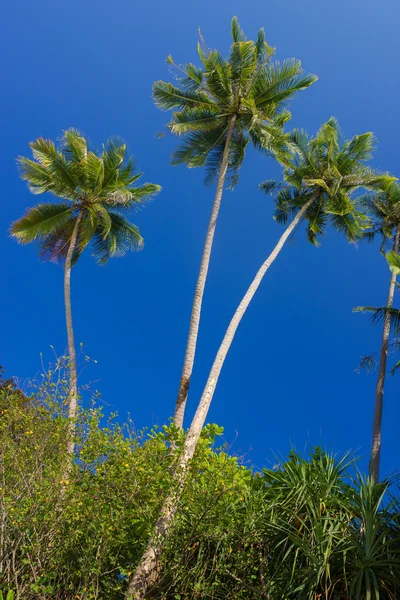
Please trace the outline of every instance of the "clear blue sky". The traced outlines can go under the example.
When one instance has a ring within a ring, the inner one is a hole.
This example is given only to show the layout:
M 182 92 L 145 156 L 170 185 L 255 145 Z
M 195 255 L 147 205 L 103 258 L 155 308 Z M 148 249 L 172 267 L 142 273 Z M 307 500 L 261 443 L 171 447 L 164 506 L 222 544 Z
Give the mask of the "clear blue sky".
M 209 46 L 228 51 L 231 17 L 236 14 L 249 37 L 264 25 L 269 43 L 277 48 L 277 58 L 300 57 L 306 70 L 317 74 L 320 81 L 292 101 L 293 124 L 313 132 L 332 115 L 338 118 L 346 136 L 373 130 L 380 142 L 372 165 L 399 175 L 398 153 L 400 80 L 398 76 L 400 7 L 397 0 L 301 0 L 253 0 L 247 3 L 231 0 L 135 2 L 131 0 L 8 1 L 3 5 L 2 48 L 2 199 L 0 244 L 3 268 L 1 352 L 0 360 L 9 375 L 32 376 L 40 370 L 39 352 L 51 360 L 50 344 L 61 354 L 66 346 L 61 267 L 39 262 L 35 248 L 19 246 L 7 236 L 9 224 L 37 201 L 18 178 L 15 156 L 29 153 L 28 142 L 39 136 L 54 138 L 71 125 L 82 130 L 96 146 L 113 134 L 123 137 L 148 181 L 162 184 L 163 192 L 135 219 L 145 239 L 145 250 L 98 267 L 87 252 L 72 273 L 75 336 L 98 362 L 87 370 L 83 378 L 97 380 L 105 402 L 123 415 L 129 410 L 138 426 L 165 422 L 172 412 L 181 369 L 193 292 L 214 189 L 202 185 L 203 171 L 169 166 L 169 156 L 177 141 L 173 137 L 155 138 L 169 116 L 153 107 L 151 92 L 153 80 L 169 77 L 165 57 L 171 53 L 177 62 L 195 61 L 198 25 Z M 376 376 L 355 374 L 360 355 L 379 349 L 380 333 L 364 316 L 352 314 L 353 305 L 385 303 L 389 273 L 376 246 L 352 247 L 331 231 L 319 250 L 308 245 L 303 231 L 299 231 L 269 272 L 240 327 L 215 394 L 210 419 L 224 426 L 227 442 L 238 436 L 233 447 L 259 467 L 274 459 L 272 451 L 286 453 L 292 443 L 302 450 L 308 441 L 344 451 L 351 448 L 368 455 Z M 189 409 L 192 414 L 227 323 L 250 280 L 281 232 L 272 218 L 272 200 L 257 191 L 259 181 L 280 174 L 273 161 L 249 152 L 237 191 L 225 193 L 208 280 Z M 387 384 L 383 434 L 383 475 L 399 468 L 399 375 Z

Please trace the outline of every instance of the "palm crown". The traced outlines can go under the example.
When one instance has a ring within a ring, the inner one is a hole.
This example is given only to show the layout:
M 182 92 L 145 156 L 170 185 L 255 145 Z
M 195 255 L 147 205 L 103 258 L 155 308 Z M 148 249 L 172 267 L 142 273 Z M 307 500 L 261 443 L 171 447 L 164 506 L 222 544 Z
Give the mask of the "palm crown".
M 135 184 L 142 174 L 135 172 L 132 159 L 126 159 L 126 145 L 119 141 L 109 141 L 100 155 L 88 149 L 87 141 L 76 129 L 70 129 L 64 132 L 60 146 L 56 147 L 52 141 L 40 138 L 30 144 L 34 160 L 23 157 L 19 158 L 21 177 L 28 182 L 29 190 L 35 194 L 50 193 L 65 200 L 59 203 L 44 203 L 28 209 L 23 217 L 12 224 L 11 233 L 18 241 L 25 244 L 36 240 L 40 242 L 41 254 L 45 259 L 56 261 L 65 260 L 74 228 L 79 217 L 76 243 L 74 248 L 73 263 L 77 260 L 86 246 L 91 242 L 94 256 L 100 264 L 104 264 L 110 256 L 122 255 L 131 249 L 140 249 L 144 243 L 138 229 L 122 215 L 139 205 L 159 191 L 160 186 L 148 183 L 139 186 Z
M 154 100 L 162 110 L 174 110 L 169 128 L 174 134 L 185 136 L 183 144 L 173 153 L 172 164 L 186 163 L 190 167 L 207 166 L 208 180 L 213 178 L 220 166 L 229 128 L 234 118 L 234 132 L 229 154 L 230 182 L 232 186 L 236 183 L 239 169 L 244 158 L 246 148 L 250 139 L 257 148 L 283 156 L 285 152 L 285 137 L 282 132 L 282 125 L 292 116 L 283 107 L 284 102 L 297 91 L 307 88 L 318 78 L 314 75 L 302 75 L 301 62 L 292 58 L 281 63 L 270 61 L 274 50 L 267 45 L 263 28 L 259 32 L 256 42 L 247 40 L 235 16 L 232 22 L 232 44 L 229 56 L 226 60 L 217 50 L 208 50 L 203 42 L 198 44 L 198 53 L 203 67 L 198 67 L 191 63 L 181 66 L 176 66 L 170 56 L 167 61 L 178 68 L 180 74 L 175 85 L 161 81 L 154 83 Z
M 353 194 L 358 188 L 387 190 L 396 178 L 374 171 L 365 165 L 365 161 L 371 157 L 374 141 L 372 132 L 354 136 L 351 140 L 343 142 L 337 121 L 331 117 L 326 123 L 322 125 L 315 138 L 311 138 L 302 130 L 294 130 L 290 135 L 290 147 L 293 154 L 290 163 L 285 165 L 283 176 L 285 186 L 269 179 L 259 186 L 267 193 L 278 190 L 276 202 L 275 218 L 278 222 L 286 223 L 289 217 L 295 215 L 310 199 L 315 198 L 304 215 L 308 222 L 307 233 L 309 241 L 317 246 L 329 223 L 354 242 L 370 224 L 368 217 L 359 208 Z
M 371 230 L 365 233 L 364 237 L 369 241 L 373 240 L 377 234 L 382 237 L 382 251 L 393 237 L 395 228 L 400 227 L 400 188 L 397 182 L 392 182 L 390 186 L 383 191 L 379 190 L 375 193 L 364 194 L 359 200 L 360 206 L 370 215 L 372 222 Z

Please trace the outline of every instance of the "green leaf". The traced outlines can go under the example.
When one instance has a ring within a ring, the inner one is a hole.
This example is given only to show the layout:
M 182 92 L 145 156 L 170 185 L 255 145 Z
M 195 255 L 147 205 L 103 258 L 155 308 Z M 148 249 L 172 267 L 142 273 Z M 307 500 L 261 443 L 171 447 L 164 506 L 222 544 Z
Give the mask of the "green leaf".
M 386 253 L 386 259 L 388 263 L 390 269 L 395 275 L 399 275 L 400 273 L 400 255 L 393 251 L 391 251 Z
M 50 234 L 57 228 L 68 220 L 73 213 L 71 207 L 65 204 L 40 204 L 34 207 L 28 209 L 23 217 L 13 223 L 11 227 L 11 235 L 17 239 L 21 243 L 26 244 Z

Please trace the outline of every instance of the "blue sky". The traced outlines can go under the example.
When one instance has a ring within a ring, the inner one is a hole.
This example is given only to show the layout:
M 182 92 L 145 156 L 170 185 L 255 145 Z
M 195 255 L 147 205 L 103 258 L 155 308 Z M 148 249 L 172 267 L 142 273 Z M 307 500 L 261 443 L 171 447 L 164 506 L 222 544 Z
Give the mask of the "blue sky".
M 397 142 L 400 132 L 398 105 L 400 86 L 398 75 L 400 7 L 397 0 L 271 1 L 204 0 L 200 3 L 177 0 L 136 3 L 131 0 L 70 0 L 66 2 L 24 0 L 3 5 L 2 56 L 8 59 L 2 70 L 2 208 L 0 246 L 3 263 L 1 362 L 10 374 L 25 378 L 40 372 L 40 352 L 51 361 L 51 344 L 60 355 L 66 347 L 61 267 L 39 262 L 35 248 L 19 246 L 7 236 L 9 224 L 39 199 L 30 195 L 17 173 L 15 156 L 29 153 L 28 142 L 40 136 L 54 138 L 71 125 L 82 130 L 97 147 L 111 135 L 124 138 L 146 180 L 162 184 L 163 192 L 135 219 L 145 239 L 145 250 L 98 267 L 87 252 L 72 273 L 75 336 L 97 362 L 84 373 L 83 380 L 95 380 L 107 406 L 124 414 L 129 411 L 138 426 L 165 422 L 172 413 L 181 370 L 192 299 L 214 189 L 203 186 L 203 171 L 169 166 L 169 157 L 177 142 L 172 136 L 156 139 L 169 117 L 155 108 L 150 94 L 153 80 L 170 78 L 164 58 L 171 53 L 176 62 L 196 61 L 197 29 L 199 25 L 209 46 L 227 52 L 230 41 L 230 20 L 235 13 L 250 38 L 264 25 L 270 45 L 277 47 L 277 58 L 298 57 L 307 71 L 317 73 L 319 81 L 292 101 L 293 126 L 305 127 L 311 134 L 332 115 L 337 117 L 346 136 L 373 130 L 379 141 L 372 165 L 399 175 Z M 376 246 L 351 247 L 331 230 L 319 250 L 309 246 L 301 229 L 283 251 L 265 279 L 241 325 L 224 368 L 209 417 L 225 427 L 225 439 L 257 467 L 274 461 L 273 452 L 287 453 L 292 443 L 300 450 L 308 443 L 321 443 L 340 452 L 351 449 L 368 456 L 376 376 L 355 373 L 360 356 L 378 350 L 381 331 L 351 309 L 358 304 L 385 304 L 389 272 Z M 257 269 L 282 231 L 272 219 L 273 202 L 256 189 L 263 179 L 280 176 L 275 163 L 250 150 L 236 191 L 225 193 L 215 241 L 203 312 L 197 357 L 189 401 L 188 418 L 193 413 L 228 321 Z M 399 376 L 388 381 L 385 398 L 382 475 L 398 469 Z

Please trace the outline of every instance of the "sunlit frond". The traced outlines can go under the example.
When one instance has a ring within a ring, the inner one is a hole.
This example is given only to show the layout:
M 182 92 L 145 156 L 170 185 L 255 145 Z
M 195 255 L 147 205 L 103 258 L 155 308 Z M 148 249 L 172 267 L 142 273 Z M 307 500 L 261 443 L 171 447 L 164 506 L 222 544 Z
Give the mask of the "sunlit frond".
M 21 243 L 26 244 L 36 240 L 47 236 L 69 219 L 73 213 L 71 207 L 68 205 L 62 203 L 58 204 L 40 204 L 34 207 L 28 209 L 23 217 L 13 223 L 11 227 L 11 235 Z

